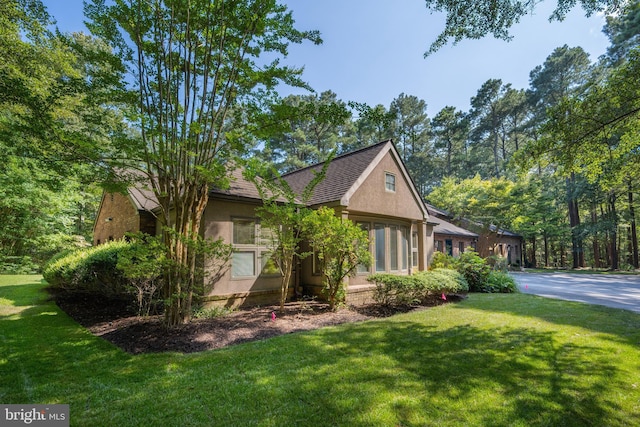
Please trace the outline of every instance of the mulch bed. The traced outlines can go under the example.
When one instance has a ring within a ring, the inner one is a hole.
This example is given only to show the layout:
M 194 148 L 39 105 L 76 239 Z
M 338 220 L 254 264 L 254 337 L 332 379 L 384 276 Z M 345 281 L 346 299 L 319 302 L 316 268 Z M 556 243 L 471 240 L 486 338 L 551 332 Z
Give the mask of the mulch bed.
M 328 304 L 316 301 L 291 302 L 286 304 L 284 312 L 278 312 L 279 306 L 266 306 L 241 309 L 220 317 L 204 319 L 194 319 L 188 324 L 170 328 L 165 328 L 161 314 L 144 317 L 136 316 L 124 301 L 109 301 L 91 295 L 65 292 L 52 295 L 58 306 L 70 316 L 94 334 L 133 354 L 163 352 L 171 351 L 185 353 L 189 353 L 225 347 L 230 345 L 269 338 L 274 336 L 352 322 L 356 322 L 383 317 L 387 317 L 396 313 L 422 309 L 427 307 L 384 307 L 377 305 L 344 308 L 334 312 L 330 310 Z M 449 297 L 448 302 L 456 300 Z M 273 312 L 276 316 L 275 321 L 272 317 Z

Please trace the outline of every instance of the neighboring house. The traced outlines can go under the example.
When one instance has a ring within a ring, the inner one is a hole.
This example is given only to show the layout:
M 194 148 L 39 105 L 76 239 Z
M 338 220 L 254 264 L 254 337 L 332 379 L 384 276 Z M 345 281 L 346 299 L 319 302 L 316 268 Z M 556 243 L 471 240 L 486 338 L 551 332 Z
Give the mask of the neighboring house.
M 431 205 L 427 205 L 433 221 L 441 224 L 434 228 L 434 237 L 436 250 L 456 256 L 460 253 L 461 248 L 469 246 L 476 250 L 481 257 L 485 258 L 493 255 L 497 255 L 507 259 L 507 264 L 519 267 L 523 265 L 523 237 L 507 230 L 499 229 L 492 225 L 488 228 L 465 219 L 460 221 L 460 225 L 464 225 L 467 229 L 451 224 L 445 220 L 453 220 L 448 213 Z M 460 246 L 456 252 L 456 245 Z
M 370 297 L 373 286 L 365 280 L 368 275 L 375 272 L 386 272 L 404 274 L 427 269 L 429 259 L 433 252 L 433 223 L 429 222 L 429 213 L 393 144 L 390 140 L 335 158 L 329 166 L 325 178 L 316 188 L 309 202 L 310 207 L 328 206 L 333 208 L 338 216 L 354 221 L 369 232 L 373 262 L 370 268 L 361 267 L 355 276 L 348 279 L 348 301 L 354 303 L 363 302 Z M 262 201 L 254 185 L 244 180 L 240 170 L 235 170 L 230 188 L 223 191 L 212 189 L 203 218 L 202 235 L 207 238 L 221 238 L 233 245 L 235 250 L 229 266 L 214 284 L 205 288 L 205 302 L 230 305 L 274 302 L 278 300 L 281 278 L 269 258 L 268 239 L 265 238 L 255 211 Z M 136 231 L 135 225 L 144 223 L 139 219 L 156 209 L 148 191 L 133 189 L 128 196 L 105 194 L 96 222 L 94 242 L 121 238 L 125 231 Z M 314 256 L 310 256 L 298 265 L 292 278 L 291 291 L 318 296 L 322 287 L 322 276 Z M 301 192 L 323 165 L 314 165 L 283 176 L 294 191 Z M 205 267 L 211 269 L 211 265 L 205 263 Z

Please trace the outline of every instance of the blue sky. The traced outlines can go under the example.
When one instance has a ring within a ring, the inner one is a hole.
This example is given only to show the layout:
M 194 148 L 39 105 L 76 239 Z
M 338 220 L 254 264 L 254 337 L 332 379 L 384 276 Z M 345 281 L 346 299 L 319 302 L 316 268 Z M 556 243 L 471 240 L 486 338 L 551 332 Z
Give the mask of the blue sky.
M 605 52 L 609 40 L 600 32 L 605 21 L 602 16 L 586 17 L 579 7 L 571 12 L 565 21 L 549 23 L 548 18 L 556 2 L 548 0 L 539 5 L 533 16 L 527 16 L 512 29 L 513 41 L 506 42 L 490 38 L 464 41 L 455 46 L 449 45 L 425 59 L 423 54 L 444 27 L 444 16 L 427 11 L 423 0 L 283 0 L 293 12 L 298 29 L 320 29 L 324 43 L 318 47 L 309 43 L 291 46 L 287 63 L 305 67 L 304 79 L 317 91 L 333 90 L 344 101 L 364 102 L 370 105 L 382 104 L 386 107 L 401 93 L 417 96 L 428 104 L 429 116 L 433 117 L 443 106 L 452 105 L 464 111 L 469 110 L 469 100 L 487 79 L 499 78 L 517 88 L 527 88 L 529 84 L 529 72 L 536 66 L 542 64 L 555 48 L 566 44 L 571 47 L 582 46 L 594 61 Z M 46 6 L 57 21 L 61 31 L 87 31 L 83 24 L 82 0 L 43 0 Z

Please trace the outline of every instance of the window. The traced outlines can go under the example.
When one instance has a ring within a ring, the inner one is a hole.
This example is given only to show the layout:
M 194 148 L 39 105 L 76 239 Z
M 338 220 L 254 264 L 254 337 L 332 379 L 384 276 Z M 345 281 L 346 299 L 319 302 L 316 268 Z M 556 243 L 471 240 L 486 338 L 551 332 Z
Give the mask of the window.
M 411 240 L 412 244 L 411 250 L 412 252 L 412 267 L 418 267 L 418 233 L 413 231 Z
M 389 241 L 390 251 L 390 267 L 391 271 L 398 271 L 398 230 L 396 226 L 391 226 L 390 229 Z
M 261 274 L 266 275 L 276 275 L 280 274 L 279 269 L 272 257 L 271 252 L 267 251 L 263 251 L 260 253 L 261 261 Z
M 232 277 L 250 277 L 255 275 L 255 253 L 252 251 L 238 251 L 233 253 L 232 260 Z
M 444 247 L 443 242 L 442 240 L 438 240 L 436 241 L 435 242 L 435 247 L 436 251 L 443 252 L 444 252 Z
M 256 221 L 249 219 L 233 219 L 233 244 L 251 245 L 255 245 L 256 227 Z
M 385 187 L 386 191 L 393 192 L 397 191 L 396 190 L 396 178 L 394 174 L 387 172 L 385 174 Z
M 463 254 L 465 250 L 465 246 L 464 242 L 460 241 L 462 242 L 459 242 L 459 246 L 458 251 L 459 249 L 459 255 Z
M 359 264 L 357 268 L 357 272 L 360 273 L 369 273 L 370 269 L 367 265 Z M 370 225 L 371 224 L 362 222 L 358 222 L 357 225 L 362 229 L 367 231 L 367 235 L 369 236 Z
M 453 256 L 453 243 L 451 239 L 447 239 L 446 241 L 445 239 L 445 253 L 450 256 Z
M 406 227 L 402 227 L 401 230 L 400 240 L 401 242 L 401 258 L 402 262 L 401 266 L 402 270 L 408 270 L 408 231 Z
M 385 226 L 380 224 L 376 224 L 375 227 L 375 271 L 386 271 L 386 251 L 385 230 Z
M 233 278 L 243 278 L 254 277 L 260 275 L 275 275 L 279 274 L 279 269 L 271 257 L 268 247 L 271 242 L 272 236 L 271 230 L 266 228 L 261 230 L 260 225 L 255 219 L 249 218 L 232 218 L 232 241 L 234 248 L 231 263 L 231 272 Z

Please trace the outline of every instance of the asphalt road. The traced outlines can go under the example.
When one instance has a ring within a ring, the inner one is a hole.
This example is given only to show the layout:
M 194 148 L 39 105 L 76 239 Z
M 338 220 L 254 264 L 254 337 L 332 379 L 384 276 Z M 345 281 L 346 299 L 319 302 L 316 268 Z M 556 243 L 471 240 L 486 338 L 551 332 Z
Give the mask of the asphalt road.
M 519 289 L 524 293 L 529 293 L 545 297 L 589 303 L 640 312 L 640 276 L 607 274 L 600 274 L 536 273 L 514 273 L 513 276 L 518 284 Z

